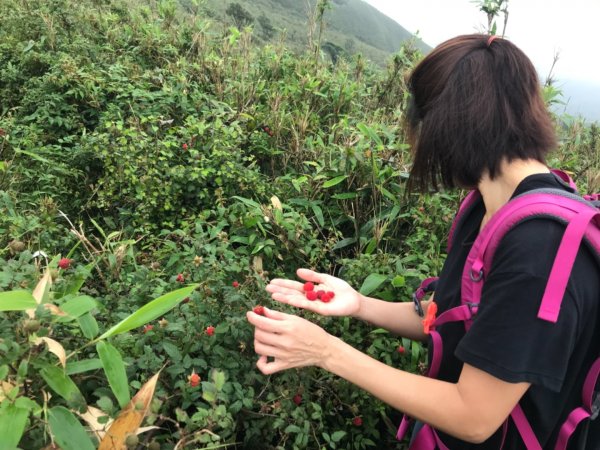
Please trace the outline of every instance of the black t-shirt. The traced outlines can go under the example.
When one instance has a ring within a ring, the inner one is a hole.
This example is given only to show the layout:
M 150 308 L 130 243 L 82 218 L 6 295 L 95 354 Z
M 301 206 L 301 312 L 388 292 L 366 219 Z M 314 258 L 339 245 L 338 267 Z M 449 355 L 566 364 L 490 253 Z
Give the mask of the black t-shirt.
M 536 218 L 518 224 L 505 235 L 497 249 L 490 271 L 486 276 L 479 309 L 470 329 L 466 334 L 463 322 L 449 323 L 437 328 L 443 339 L 443 355 L 439 378 L 451 382 L 457 382 L 464 362 L 507 382 L 528 382 L 532 384 L 521 401 L 521 405 L 543 449 L 553 449 L 560 427 L 571 410 L 581 405 L 581 388 L 589 367 L 600 354 L 600 268 L 588 245 L 582 245 L 576 259 L 561 307 L 557 324 L 536 318 L 552 265 L 565 228 L 563 224 L 549 218 Z M 435 294 L 435 300 L 438 305 L 438 314 L 460 304 L 460 282 L 465 261 L 478 232 L 484 212 L 484 206 L 482 201 L 475 206 L 454 235 L 453 245 L 442 270 Z M 550 187 L 570 190 L 550 174 L 537 174 L 528 177 L 519 184 L 513 197 L 533 189 Z M 500 430 L 483 444 L 472 444 L 458 440 L 440 432 L 441 439 L 451 450 L 476 449 L 499 449 L 501 434 Z M 589 423 L 587 446 L 577 444 L 584 425 L 580 426 L 571 439 L 569 449 L 600 449 L 600 418 Z M 526 449 L 525 445 L 510 419 L 504 449 Z

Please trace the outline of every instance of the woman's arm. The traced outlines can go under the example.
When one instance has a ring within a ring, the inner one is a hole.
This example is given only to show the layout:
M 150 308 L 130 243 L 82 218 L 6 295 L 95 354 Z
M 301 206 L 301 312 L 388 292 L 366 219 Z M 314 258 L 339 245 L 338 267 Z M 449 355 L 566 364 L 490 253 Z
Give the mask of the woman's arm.
M 265 375 L 295 367 L 318 366 L 346 379 L 395 408 L 462 440 L 475 443 L 482 442 L 497 430 L 529 387 L 529 383 L 507 383 L 471 366 L 465 365 L 458 382 L 454 384 L 409 373 L 388 366 L 362 353 L 305 319 L 265 308 L 265 317 L 249 312 L 247 316 L 249 322 L 255 326 L 255 350 L 260 356 L 257 366 Z M 274 357 L 270 363 L 267 356 Z
M 266 289 L 276 301 L 312 311 L 325 316 L 350 316 L 364 320 L 378 327 L 384 328 L 395 334 L 415 340 L 424 340 L 426 336 L 423 331 L 421 319 L 415 312 L 412 302 L 389 302 L 367 297 L 359 293 L 346 282 L 333 276 L 306 269 L 300 269 L 296 272 L 301 279 L 314 283 L 316 289 L 334 292 L 335 296 L 328 302 L 314 301 L 307 300 L 304 289 L 304 283 L 299 281 L 284 279 L 275 279 L 270 282 Z M 425 310 L 429 302 L 423 302 L 423 307 Z

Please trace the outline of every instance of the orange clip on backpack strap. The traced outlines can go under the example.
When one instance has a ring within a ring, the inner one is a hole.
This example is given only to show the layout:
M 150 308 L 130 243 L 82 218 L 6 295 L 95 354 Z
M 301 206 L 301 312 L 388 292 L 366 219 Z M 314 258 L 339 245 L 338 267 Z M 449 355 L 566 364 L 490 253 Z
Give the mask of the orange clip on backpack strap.
M 438 308 L 435 301 L 431 301 L 427 308 L 426 314 L 424 319 L 422 320 L 424 333 L 429 334 L 434 329 L 433 325 L 435 321 Z

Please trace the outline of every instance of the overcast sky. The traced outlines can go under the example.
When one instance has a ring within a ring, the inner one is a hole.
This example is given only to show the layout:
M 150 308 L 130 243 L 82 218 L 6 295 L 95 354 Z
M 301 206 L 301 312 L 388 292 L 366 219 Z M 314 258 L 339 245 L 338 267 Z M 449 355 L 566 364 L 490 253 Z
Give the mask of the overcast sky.
M 531 58 L 543 80 L 551 68 L 554 53 L 559 52 L 559 58 L 554 70 L 555 77 L 563 88 L 574 97 L 584 87 L 590 95 L 577 99 L 578 103 L 587 102 L 586 110 L 594 109 L 599 112 L 593 115 L 593 120 L 600 119 L 600 13 L 600 0 L 509 0 L 508 5 L 509 17 L 505 35 Z M 472 0 L 364 0 L 372 5 L 396 21 L 410 32 L 418 32 L 420 37 L 428 44 L 433 47 L 447 39 L 458 35 L 486 30 L 487 18 Z M 498 21 L 498 33 L 502 32 L 502 15 Z M 591 105 L 591 101 L 599 103 Z

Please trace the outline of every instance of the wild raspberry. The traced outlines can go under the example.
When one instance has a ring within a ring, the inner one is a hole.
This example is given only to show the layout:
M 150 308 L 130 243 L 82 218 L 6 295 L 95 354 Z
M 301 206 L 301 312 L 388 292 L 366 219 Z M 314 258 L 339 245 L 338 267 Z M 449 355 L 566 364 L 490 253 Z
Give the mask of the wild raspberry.
M 314 284 L 311 282 L 307 282 L 303 284 L 303 289 L 305 292 L 309 292 L 314 290 Z
M 183 283 L 185 280 L 184 276 L 181 273 L 177 275 L 176 280 L 178 282 Z
M 239 283 L 238 281 L 234 281 L 233 280 L 232 285 L 234 288 L 238 288 L 239 287 Z
M 324 292 L 326 293 L 323 293 L 320 299 L 322 302 L 327 303 L 330 301 L 332 297 L 328 294 L 330 293 Z
M 358 417 L 354 417 L 352 420 L 353 425 L 357 426 L 362 426 L 363 423 L 362 418 L 357 416 Z
M 197 387 L 200 383 L 201 379 L 199 375 L 197 373 L 193 372 L 192 373 L 189 377 L 188 375 L 188 380 L 191 387 Z
M 265 314 L 264 306 L 260 305 L 258 305 L 253 308 L 253 311 L 255 314 L 262 315 L 264 316 Z
M 325 291 L 321 290 L 316 291 L 317 297 L 320 301 L 325 293 Z
M 406 351 L 404 346 L 400 345 L 397 349 L 398 353 L 402 354 L 406 353 L 404 352 Z
M 316 292 L 314 291 L 307 291 L 305 295 L 308 300 L 312 301 L 317 300 L 318 297 Z
M 65 270 L 69 268 L 72 262 L 72 260 L 68 258 L 61 258 L 58 263 L 58 267 Z
M 213 336 L 215 332 L 215 328 L 212 326 L 208 326 L 205 331 L 208 336 Z
M 183 149 L 186 150 L 188 149 L 188 144 L 186 143 L 185 142 L 182 146 Z
M 327 291 L 327 295 L 331 298 L 329 299 L 333 299 L 335 297 L 335 293 L 332 291 Z
M 296 394 L 293 398 L 293 402 L 298 406 L 301 404 L 302 400 L 302 396 L 300 394 Z
M 146 333 L 153 330 L 154 326 L 150 324 L 146 324 L 143 328 L 143 332 Z

